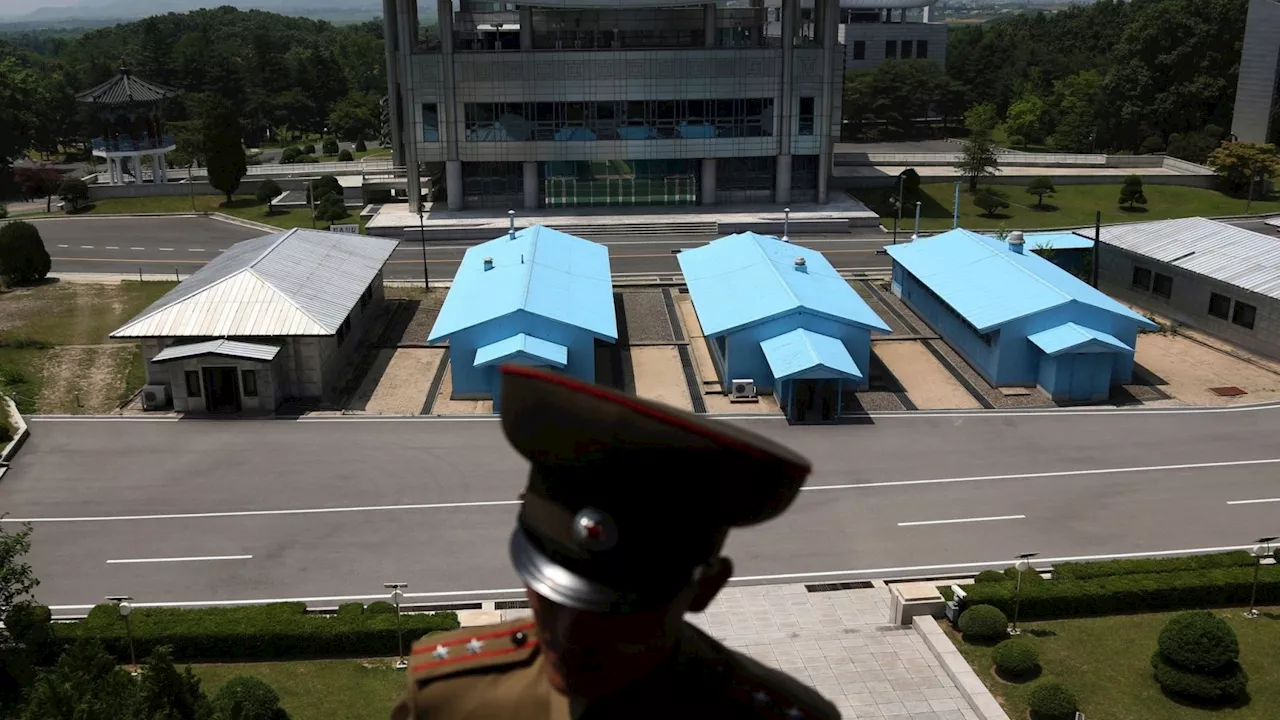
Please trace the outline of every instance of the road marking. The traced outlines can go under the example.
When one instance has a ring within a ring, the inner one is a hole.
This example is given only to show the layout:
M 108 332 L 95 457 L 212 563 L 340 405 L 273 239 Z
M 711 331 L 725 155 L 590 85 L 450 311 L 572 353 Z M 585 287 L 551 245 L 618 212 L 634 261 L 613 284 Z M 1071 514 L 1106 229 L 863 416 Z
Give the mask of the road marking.
M 172 251 L 175 249 L 171 248 L 160 247 L 156 249 L 160 250 L 158 251 Z
M 1227 501 L 1226 505 L 1243 505 L 1265 503 L 1271 503 L 1280 502 L 1280 498 L 1263 498 L 1259 499 L 1251 499 L 1245 500 Z
M 873 568 L 732 577 L 729 582 L 752 582 L 845 576 L 892 576 L 907 573 L 925 573 L 960 574 L 979 568 L 1002 568 L 1011 565 L 1008 557 L 986 561 L 925 565 Z M 230 600 L 134 602 L 134 607 L 194 607 L 251 605 L 287 602 L 321 603 L 386 599 L 386 593 L 378 594 L 364 594 Z M 1248 549 L 1253 546 L 1231 546 L 1091 555 L 1035 558 L 1035 565 L 1042 567 L 1053 563 L 1189 555 Z M 404 593 L 407 598 L 450 598 L 510 594 L 524 598 L 525 588 L 501 588 L 472 590 Z M 51 611 L 60 612 L 92 609 L 95 604 L 48 605 Z M 960 571 L 960 573 L 948 573 L 944 571 Z
M 82 245 L 81 244 L 80 249 L 94 249 L 94 246 Z
M 197 264 L 207 264 L 207 261 L 197 260 L 187 260 L 167 258 L 159 259 L 104 258 L 106 257 L 95 258 L 73 257 L 54 257 L 50 260 L 66 262 L 99 262 L 144 264 L 151 263 L 163 263 L 170 264 L 174 263 Z M 112 273 L 97 273 L 109 275 Z
M 188 248 L 188 252 L 204 252 L 204 248 Z
M 60 248 L 68 248 L 69 246 L 65 244 L 60 244 L 56 246 Z
M 114 559 L 106 561 L 106 564 L 122 564 L 155 563 L 189 562 L 204 561 L 243 560 L 251 559 L 253 555 L 230 555 L 226 556 L 202 556 L 180 557 L 152 558 Z
M 972 518 L 902 522 L 896 523 L 900 527 L 934 525 L 968 523 L 1021 519 L 1025 519 L 1026 515 L 1006 515 L 1004 516 L 992 516 Z
M 110 250 L 118 250 L 121 249 L 117 246 L 105 246 L 105 249 Z
M 142 251 L 146 249 L 147 248 L 139 247 L 131 247 L 130 250 L 135 251 Z

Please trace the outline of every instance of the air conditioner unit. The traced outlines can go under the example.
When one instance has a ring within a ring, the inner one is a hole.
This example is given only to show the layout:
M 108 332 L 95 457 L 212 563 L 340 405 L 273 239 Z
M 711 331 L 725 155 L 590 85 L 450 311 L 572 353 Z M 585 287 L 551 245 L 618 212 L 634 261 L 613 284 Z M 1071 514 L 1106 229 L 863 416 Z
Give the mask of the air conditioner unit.
M 731 391 L 730 396 L 733 401 L 755 401 L 757 396 L 757 389 L 753 379 L 733 379 L 731 382 Z
M 169 404 L 169 386 L 161 384 L 145 385 L 142 390 L 141 395 L 143 410 L 156 410 L 166 408 Z

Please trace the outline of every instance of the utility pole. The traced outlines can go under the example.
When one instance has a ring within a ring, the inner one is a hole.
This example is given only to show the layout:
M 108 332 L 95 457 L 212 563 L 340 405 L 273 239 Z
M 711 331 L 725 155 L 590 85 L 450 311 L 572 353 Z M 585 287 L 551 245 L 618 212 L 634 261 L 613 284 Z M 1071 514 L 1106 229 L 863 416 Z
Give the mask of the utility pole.
M 420 203 L 418 209 L 418 213 L 420 232 L 420 238 L 422 258 L 424 274 L 424 288 L 429 290 L 429 276 L 427 256 L 425 246 L 425 231 L 422 207 Z
M 1092 255 L 1092 266 L 1090 270 L 1091 284 L 1094 288 L 1098 288 L 1099 280 L 1100 254 L 1101 237 L 1100 239 L 1101 213 L 1100 209 L 1095 216 L 1095 242 Z

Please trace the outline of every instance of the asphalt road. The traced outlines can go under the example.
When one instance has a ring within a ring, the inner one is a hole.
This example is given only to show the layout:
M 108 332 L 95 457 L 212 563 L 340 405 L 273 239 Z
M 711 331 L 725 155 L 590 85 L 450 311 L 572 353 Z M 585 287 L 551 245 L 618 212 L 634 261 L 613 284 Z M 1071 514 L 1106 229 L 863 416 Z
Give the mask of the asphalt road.
M 0 484 L 0 508 L 11 514 L 5 523 L 34 520 L 32 562 L 42 582 L 38 597 L 65 612 L 112 594 L 129 593 L 141 602 L 202 603 L 294 598 L 323 604 L 340 598 L 379 597 L 383 581 L 406 581 L 418 601 L 453 601 L 507 594 L 518 586 L 506 556 L 506 544 L 526 468 L 492 420 L 459 420 L 67 421 L 36 419 L 29 442 Z M 741 421 L 811 457 L 816 471 L 795 505 L 779 520 L 733 533 L 727 549 L 740 582 L 849 579 L 934 574 L 1006 564 L 1016 552 L 1038 551 L 1046 559 L 1240 546 L 1277 530 L 1280 405 L 1222 411 L 1126 410 L 890 414 L 852 425 L 795 427 L 773 419 Z M 652 490 L 680 503 L 683 476 L 654 477 Z M 1273 500 L 1229 506 L 1229 500 Z

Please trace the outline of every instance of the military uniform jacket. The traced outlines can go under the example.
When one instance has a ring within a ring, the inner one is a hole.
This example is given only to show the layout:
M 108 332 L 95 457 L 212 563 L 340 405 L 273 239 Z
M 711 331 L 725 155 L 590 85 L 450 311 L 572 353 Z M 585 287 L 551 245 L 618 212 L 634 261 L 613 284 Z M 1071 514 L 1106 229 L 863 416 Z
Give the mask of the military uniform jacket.
M 835 707 L 812 689 L 794 679 L 727 648 L 692 626 L 685 623 L 674 658 L 660 673 L 637 682 L 617 695 L 581 706 L 553 690 L 545 676 L 535 626 L 530 620 L 429 636 L 415 644 L 409 666 L 407 691 L 391 715 L 393 720 L 483 720 L 513 718 L 524 720 L 593 720 L 745 718 L 788 720 L 835 720 L 840 716 Z

